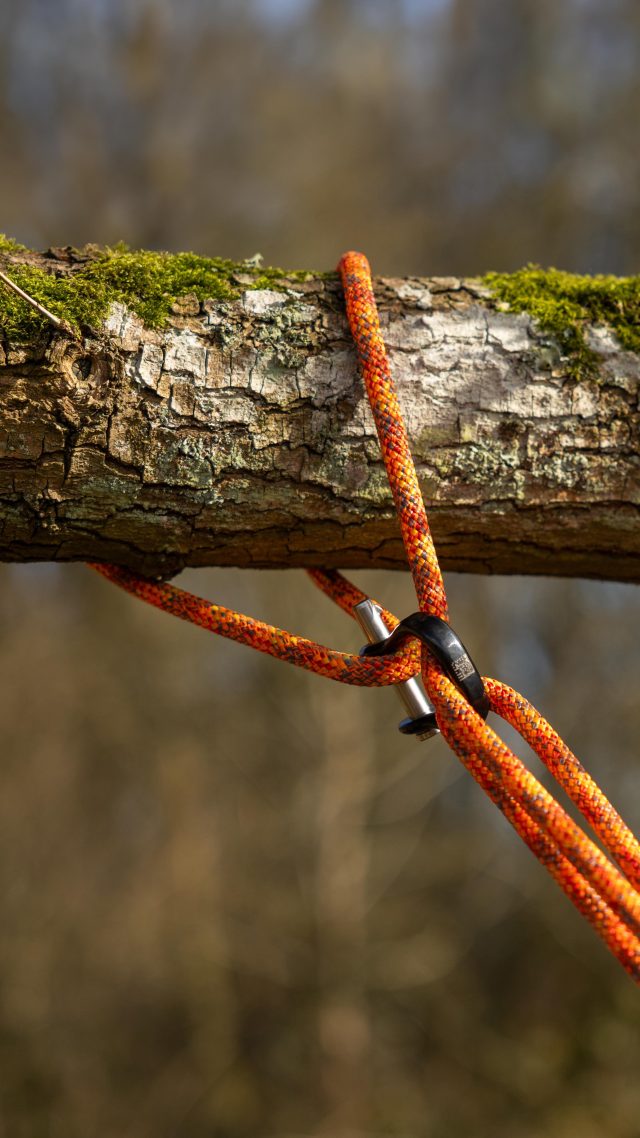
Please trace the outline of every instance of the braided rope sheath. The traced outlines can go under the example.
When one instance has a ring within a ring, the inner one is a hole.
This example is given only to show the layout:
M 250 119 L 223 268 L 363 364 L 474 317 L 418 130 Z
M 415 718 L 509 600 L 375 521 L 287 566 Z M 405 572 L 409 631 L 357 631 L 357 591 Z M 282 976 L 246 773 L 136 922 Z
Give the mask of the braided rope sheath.
M 412 643 L 394 657 L 370 659 L 354 654 L 340 652 L 211 602 L 170 584 L 155 582 L 120 567 L 96 563 L 90 566 L 108 579 L 144 601 L 203 628 L 277 658 L 331 679 L 358 686 L 385 686 L 404 681 L 417 673 L 420 667 L 420 647 Z M 345 593 L 363 599 L 365 595 L 344 581 L 350 592 Z
M 446 620 L 448 612 L 445 590 L 401 411 L 391 376 L 385 347 L 380 328 L 368 262 L 362 254 L 346 253 L 339 265 L 344 286 L 347 316 L 355 343 L 362 375 L 374 417 L 386 470 L 396 509 L 419 604 L 421 610 Z
M 436 712 L 441 733 L 454 752 L 633 978 L 640 983 L 640 845 L 597 785 L 541 715 L 517 692 L 496 680 L 484 679 L 492 710 L 512 725 L 535 751 L 589 823 L 617 865 L 612 863 L 475 711 L 424 648 L 412 641 L 391 657 L 365 657 L 339 652 L 215 604 L 169 584 L 153 582 L 118 567 L 94 564 L 93 568 L 140 599 L 218 634 L 340 682 L 371 687 L 399 683 L 420 671 Z M 340 263 L 348 317 L 376 427 L 421 611 L 447 619 L 445 590 L 379 324 L 368 261 L 359 253 L 346 253 Z M 311 570 L 309 576 L 321 590 L 348 614 L 366 595 L 336 571 Z M 392 629 L 399 621 L 383 608 L 384 620 Z

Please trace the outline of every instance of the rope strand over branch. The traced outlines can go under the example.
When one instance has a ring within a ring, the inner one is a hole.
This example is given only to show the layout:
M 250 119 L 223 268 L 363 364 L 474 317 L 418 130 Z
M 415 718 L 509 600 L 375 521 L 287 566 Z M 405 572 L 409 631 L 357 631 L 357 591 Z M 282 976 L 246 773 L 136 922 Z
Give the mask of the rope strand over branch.
M 421 672 L 426 689 L 435 708 L 441 733 L 461 761 L 633 978 L 640 983 L 640 845 L 597 785 L 547 722 L 519 693 L 494 679 L 483 680 L 492 711 L 512 725 L 539 756 L 596 833 L 613 861 L 591 840 L 471 706 L 428 650 L 412 640 L 392 656 L 370 658 L 339 652 L 209 602 L 169 584 L 155 583 L 121 568 L 95 564 L 94 569 L 139 598 L 219 634 L 332 679 L 356 685 L 377 686 L 399 683 Z M 339 262 L 349 321 L 374 418 L 421 612 L 446 620 L 448 613 L 444 585 L 379 325 L 368 262 L 362 254 L 350 252 Z M 336 571 L 311 570 L 312 581 L 348 614 L 367 597 Z M 398 619 L 383 609 L 382 614 L 390 629 L 398 625 Z

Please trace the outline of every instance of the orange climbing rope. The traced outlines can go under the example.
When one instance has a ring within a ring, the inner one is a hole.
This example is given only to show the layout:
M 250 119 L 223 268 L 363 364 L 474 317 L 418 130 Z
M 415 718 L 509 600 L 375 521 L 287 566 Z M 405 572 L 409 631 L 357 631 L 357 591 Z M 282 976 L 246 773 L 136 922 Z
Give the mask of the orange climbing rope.
M 94 564 L 93 568 L 137 597 L 193 623 L 324 676 L 347 683 L 371 686 L 397 684 L 421 672 L 425 687 L 434 706 L 439 728 L 448 744 L 633 978 L 640 983 L 640 845 L 606 797 L 543 717 L 519 693 L 494 679 L 483 679 L 491 710 L 513 726 L 540 757 L 601 841 L 610 858 L 583 831 L 477 713 L 430 649 L 413 638 L 391 655 L 365 656 L 339 652 L 207 601 L 167 583 L 155 583 L 119 567 Z M 380 330 L 368 262 L 364 256 L 350 251 L 340 261 L 349 322 L 358 353 L 360 367 L 373 413 L 421 613 L 446 621 L 448 616 L 445 590 Z M 336 571 L 313 570 L 309 572 L 314 583 L 349 615 L 367 596 Z M 399 625 L 396 617 L 382 609 L 383 617 L 390 630 Z

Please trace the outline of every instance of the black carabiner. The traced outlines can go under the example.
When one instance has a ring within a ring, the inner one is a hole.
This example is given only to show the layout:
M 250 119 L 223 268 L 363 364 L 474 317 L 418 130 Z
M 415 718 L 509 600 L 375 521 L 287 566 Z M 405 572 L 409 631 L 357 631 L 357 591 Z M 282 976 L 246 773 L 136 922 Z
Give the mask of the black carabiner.
M 385 640 L 367 645 L 360 651 L 362 656 L 380 656 L 392 654 L 411 637 L 417 637 L 433 654 L 440 663 L 448 676 L 478 714 L 485 720 L 491 707 L 481 676 L 466 649 L 455 632 L 447 622 L 438 617 L 420 612 L 416 612 L 403 619 Z

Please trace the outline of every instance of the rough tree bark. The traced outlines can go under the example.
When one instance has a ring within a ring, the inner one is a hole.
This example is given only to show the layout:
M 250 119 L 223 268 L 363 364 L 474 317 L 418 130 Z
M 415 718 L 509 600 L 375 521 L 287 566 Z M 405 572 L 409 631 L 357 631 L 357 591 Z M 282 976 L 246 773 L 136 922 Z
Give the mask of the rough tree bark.
M 368 405 L 356 369 L 337 280 L 314 279 L 279 290 L 246 291 L 234 302 L 180 301 L 164 331 L 150 330 L 121 306 L 112 307 L 105 329 L 78 341 L 52 328 L 41 341 L 18 347 L 0 339 L 0 559 L 99 559 L 117 562 L 151 575 L 168 575 L 187 565 L 401 567 L 403 554 Z M 437 279 L 377 280 L 381 319 L 438 547 L 445 568 L 488 572 L 566 574 L 640 580 L 640 458 L 637 450 L 639 358 L 619 347 L 609 330 L 593 326 L 587 333 L 599 364 L 593 378 L 574 380 L 555 343 L 526 316 L 498 311 L 487 288 L 471 280 Z

